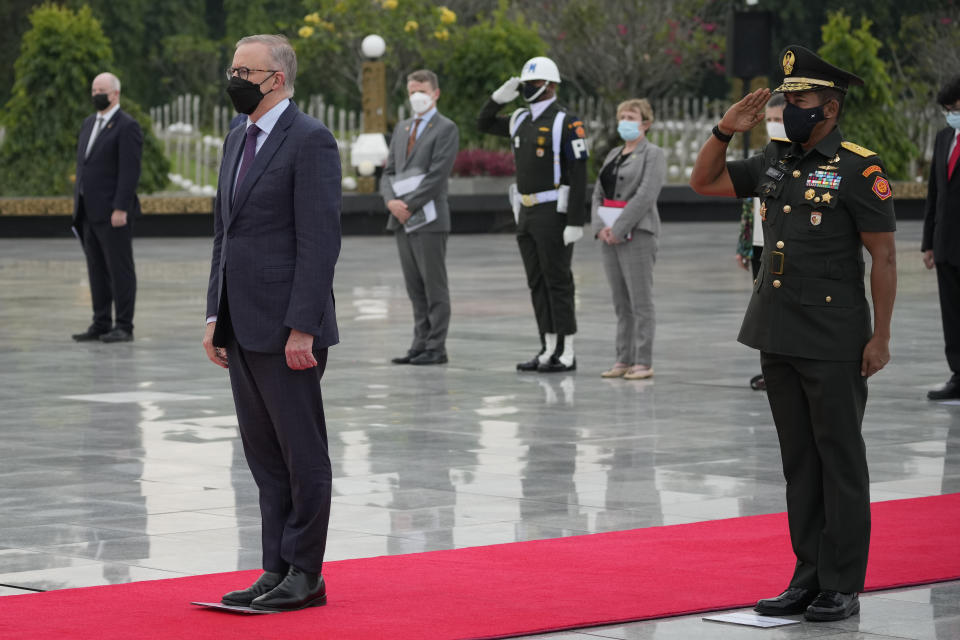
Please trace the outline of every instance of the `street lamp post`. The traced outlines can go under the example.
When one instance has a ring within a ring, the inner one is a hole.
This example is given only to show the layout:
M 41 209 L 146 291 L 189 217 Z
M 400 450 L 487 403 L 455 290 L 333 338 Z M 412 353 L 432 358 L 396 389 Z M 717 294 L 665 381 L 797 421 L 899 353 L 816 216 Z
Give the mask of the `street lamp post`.
M 351 161 L 360 176 L 357 182 L 357 191 L 361 193 L 373 193 L 376 189 L 376 179 L 374 175 L 377 167 L 382 166 L 389 153 L 384 136 L 386 132 L 386 94 L 385 63 L 381 60 L 386 48 L 383 38 L 378 35 L 372 34 L 365 37 L 361 45 L 361 52 L 368 59 L 362 63 L 361 80 L 363 119 L 364 123 L 363 130 L 351 147 Z

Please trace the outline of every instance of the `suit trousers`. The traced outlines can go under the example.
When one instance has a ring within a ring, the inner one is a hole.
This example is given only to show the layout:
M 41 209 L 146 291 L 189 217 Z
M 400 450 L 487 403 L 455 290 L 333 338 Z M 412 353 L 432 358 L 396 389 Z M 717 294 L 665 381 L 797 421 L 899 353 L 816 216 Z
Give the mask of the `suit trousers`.
M 449 325 L 451 309 L 445 260 L 448 232 L 415 232 L 408 234 L 401 228 L 395 231 L 396 240 L 407 292 L 413 308 L 414 332 L 410 352 L 434 351 L 445 352 L 445 342 Z
M 650 233 L 635 231 L 631 240 L 615 245 L 601 244 L 601 251 L 605 273 L 612 292 L 614 309 L 617 317 L 616 356 L 618 362 L 633 365 L 651 365 L 655 323 L 653 296 L 653 269 L 656 258 L 658 244 L 657 237 Z
M 571 265 L 574 245 L 563 245 L 563 231 L 566 224 L 566 216 L 556 212 L 555 203 L 546 203 L 522 209 L 516 238 L 527 277 L 539 334 L 554 333 L 561 335 L 574 335 L 577 330 L 575 315 L 575 291 Z
M 945 344 L 945 355 L 954 380 L 960 381 L 960 266 L 948 263 L 936 263 L 936 267 L 941 313 Z
M 128 216 L 126 226 L 114 228 L 109 221 L 91 223 L 83 211 L 83 204 L 81 198 L 79 227 L 87 264 L 93 311 L 93 328 L 100 332 L 108 331 L 114 327 L 132 332 L 137 283 L 132 248 L 132 216 Z
M 761 363 L 769 401 L 778 434 L 786 486 L 786 498 L 791 542 L 797 560 L 790 586 L 818 590 L 834 590 L 846 593 L 863 591 L 871 527 L 868 468 L 861 430 L 867 395 L 867 380 L 860 375 L 860 362 L 823 361 L 784 356 L 761 352 Z
M 321 573 L 324 556 L 331 503 L 332 474 L 320 385 L 327 359 L 327 348 L 314 352 L 319 365 L 310 369 L 295 371 L 287 366 L 284 354 L 262 353 L 245 350 L 230 336 L 227 347 L 228 365 L 242 443 L 247 462 L 258 488 L 262 523 L 263 570 L 285 574 L 291 564 L 306 572 Z

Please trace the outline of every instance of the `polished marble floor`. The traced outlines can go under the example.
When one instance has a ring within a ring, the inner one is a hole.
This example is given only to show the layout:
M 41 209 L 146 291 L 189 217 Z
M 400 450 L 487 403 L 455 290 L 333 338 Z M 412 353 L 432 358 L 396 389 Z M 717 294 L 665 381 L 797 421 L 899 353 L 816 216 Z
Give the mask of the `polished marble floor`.
M 515 374 L 514 362 L 531 357 L 538 345 L 516 244 L 511 235 L 453 236 L 448 243 L 453 309 L 448 366 L 415 368 L 388 364 L 407 348 L 412 323 L 393 242 L 389 237 L 346 237 L 335 284 L 343 343 L 331 350 L 324 390 L 335 477 L 329 556 L 330 560 L 538 539 L 782 511 L 784 506 L 777 445 L 764 395 L 746 386 L 758 369 L 758 355 L 735 341 L 751 279 L 734 265 L 735 223 L 666 223 L 655 273 L 658 322 L 653 381 L 602 380 L 598 373 L 612 363 L 613 313 L 596 246 L 582 240 L 575 255 L 579 321 L 577 374 L 553 377 Z M 135 241 L 139 283 L 135 343 L 75 345 L 68 336 L 89 322 L 89 295 L 80 248 L 69 239 L 0 240 L 0 595 L 252 568 L 259 567 L 258 510 L 253 486 L 239 448 L 226 373 L 206 361 L 200 348 L 210 244 L 206 239 L 149 239 Z M 900 285 L 892 342 L 893 363 L 872 380 L 865 426 L 874 501 L 960 491 L 960 406 L 926 401 L 924 392 L 947 379 L 934 275 L 920 266 L 918 222 L 903 222 L 898 236 Z M 861 616 L 847 621 L 763 631 L 706 622 L 696 616 L 547 635 L 551 638 L 911 638 L 960 639 L 960 582 L 866 595 Z

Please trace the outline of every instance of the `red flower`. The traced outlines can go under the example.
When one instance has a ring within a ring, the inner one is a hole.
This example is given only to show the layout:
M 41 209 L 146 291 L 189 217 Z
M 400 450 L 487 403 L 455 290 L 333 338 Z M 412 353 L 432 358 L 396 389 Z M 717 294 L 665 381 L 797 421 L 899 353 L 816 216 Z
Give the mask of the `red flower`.
M 617 27 L 618 32 L 621 37 L 625 37 L 626 36 L 628 31 L 626 25 L 622 24 L 618 24 Z

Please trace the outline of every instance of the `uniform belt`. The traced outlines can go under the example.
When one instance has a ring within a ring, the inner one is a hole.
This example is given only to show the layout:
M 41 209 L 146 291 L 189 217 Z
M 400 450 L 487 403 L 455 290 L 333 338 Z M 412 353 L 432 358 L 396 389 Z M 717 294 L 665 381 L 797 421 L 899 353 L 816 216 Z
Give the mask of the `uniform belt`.
M 537 204 L 556 201 L 558 200 L 558 190 L 556 189 L 529 194 L 521 194 L 520 196 L 523 206 L 528 207 L 532 207 Z

